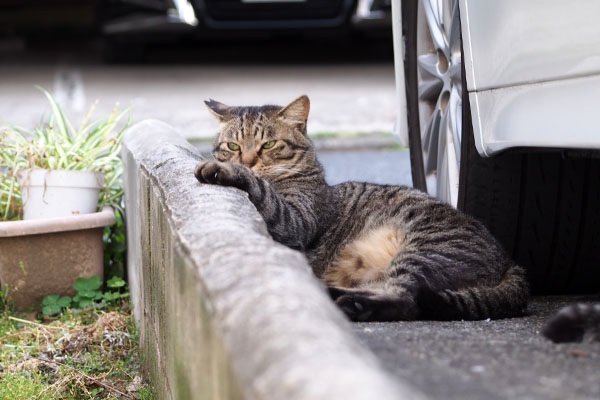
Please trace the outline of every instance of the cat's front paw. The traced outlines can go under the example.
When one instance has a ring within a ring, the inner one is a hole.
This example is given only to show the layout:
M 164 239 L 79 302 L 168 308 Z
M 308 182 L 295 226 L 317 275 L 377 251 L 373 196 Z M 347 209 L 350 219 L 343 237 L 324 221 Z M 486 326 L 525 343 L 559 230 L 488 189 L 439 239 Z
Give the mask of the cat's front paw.
M 194 174 L 197 180 L 202 183 L 237 187 L 244 190 L 245 185 L 244 166 L 227 162 L 211 161 L 206 161 L 199 164 L 196 168 Z

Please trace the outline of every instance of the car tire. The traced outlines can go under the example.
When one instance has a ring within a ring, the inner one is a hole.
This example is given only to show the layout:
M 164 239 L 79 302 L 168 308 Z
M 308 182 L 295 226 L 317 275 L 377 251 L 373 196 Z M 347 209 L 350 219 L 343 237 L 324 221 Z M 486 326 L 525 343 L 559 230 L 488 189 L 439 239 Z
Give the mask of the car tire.
M 596 248 L 600 240 L 600 160 L 597 154 L 550 150 L 528 149 L 511 150 L 490 158 L 481 157 L 475 147 L 469 99 L 463 66 L 460 81 L 462 95 L 460 157 L 457 161 L 458 175 L 457 195 L 453 198 L 436 193 L 438 197 L 483 222 L 518 263 L 526 268 L 533 294 L 562 294 L 599 292 L 600 284 L 600 253 Z M 431 149 L 423 150 L 421 116 L 423 115 L 419 89 L 421 82 L 418 48 L 419 35 L 423 35 L 423 1 L 403 2 L 403 23 L 406 49 L 405 69 L 411 167 L 414 187 L 426 191 L 428 186 L 427 171 L 425 167 L 427 155 L 432 153 Z M 454 0 L 445 0 L 443 4 L 453 4 Z M 436 194 L 430 187 L 429 194 Z

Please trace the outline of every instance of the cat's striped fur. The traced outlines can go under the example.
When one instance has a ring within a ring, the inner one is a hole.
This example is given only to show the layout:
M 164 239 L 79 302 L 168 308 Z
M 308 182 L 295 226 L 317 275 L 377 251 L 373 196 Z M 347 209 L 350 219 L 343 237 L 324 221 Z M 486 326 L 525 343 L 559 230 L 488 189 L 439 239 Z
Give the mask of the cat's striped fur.
M 472 319 L 497 318 L 520 315 L 526 305 L 528 294 L 524 271 L 509 258 L 484 226 L 470 217 L 418 191 L 405 187 L 352 182 L 331 186 L 326 184 L 322 167 L 316 158 L 311 142 L 305 134 L 310 101 L 303 95 L 288 106 L 230 107 L 214 101 L 205 102 L 209 109 L 221 121 L 221 130 L 215 140 L 214 155 L 217 161 L 203 162 L 196 167 L 195 175 L 200 182 L 236 187 L 247 192 L 251 201 L 263 217 L 273 238 L 277 241 L 305 253 L 316 275 L 328 285 L 331 296 L 352 320 Z

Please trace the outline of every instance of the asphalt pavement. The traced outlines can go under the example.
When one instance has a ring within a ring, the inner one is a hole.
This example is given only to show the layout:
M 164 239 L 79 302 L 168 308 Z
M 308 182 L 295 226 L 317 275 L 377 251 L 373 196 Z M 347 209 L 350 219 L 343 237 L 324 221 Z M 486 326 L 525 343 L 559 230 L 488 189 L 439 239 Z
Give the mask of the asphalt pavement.
M 487 321 L 455 321 L 451 322 L 425 321 L 387 323 L 354 323 L 354 330 L 362 342 L 376 354 L 384 366 L 395 375 L 409 382 L 432 399 L 537 399 L 541 400 L 600 399 L 600 342 L 585 341 L 581 343 L 555 344 L 540 335 L 540 331 L 545 321 L 559 308 L 574 301 L 600 301 L 599 297 L 542 297 L 532 299 L 528 310 L 530 314 L 522 318 Z
M 317 156 L 323 165 L 326 173 L 326 180 L 331 185 L 351 180 L 368 182 L 380 184 L 412 186 L 412 179 L 410 169 L 409 153 L 407 150 L 373 149 L 358 150 L 357 149 L 344 151 L 319 151 Z

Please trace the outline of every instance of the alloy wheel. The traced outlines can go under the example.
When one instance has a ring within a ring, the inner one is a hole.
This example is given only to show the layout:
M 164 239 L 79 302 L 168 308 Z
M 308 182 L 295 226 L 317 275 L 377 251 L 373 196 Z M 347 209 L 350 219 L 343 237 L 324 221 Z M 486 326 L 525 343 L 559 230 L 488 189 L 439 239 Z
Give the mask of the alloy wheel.
M 458 198 L 462 125 L 462 69 L 460 19 L 458 5 L 458 0 L 421 0 L 419 4 L 417 18 L 417 70 L 420 130 L 424 169 L 428 192 L 432 195 L 454 206 L 457 205 Z

